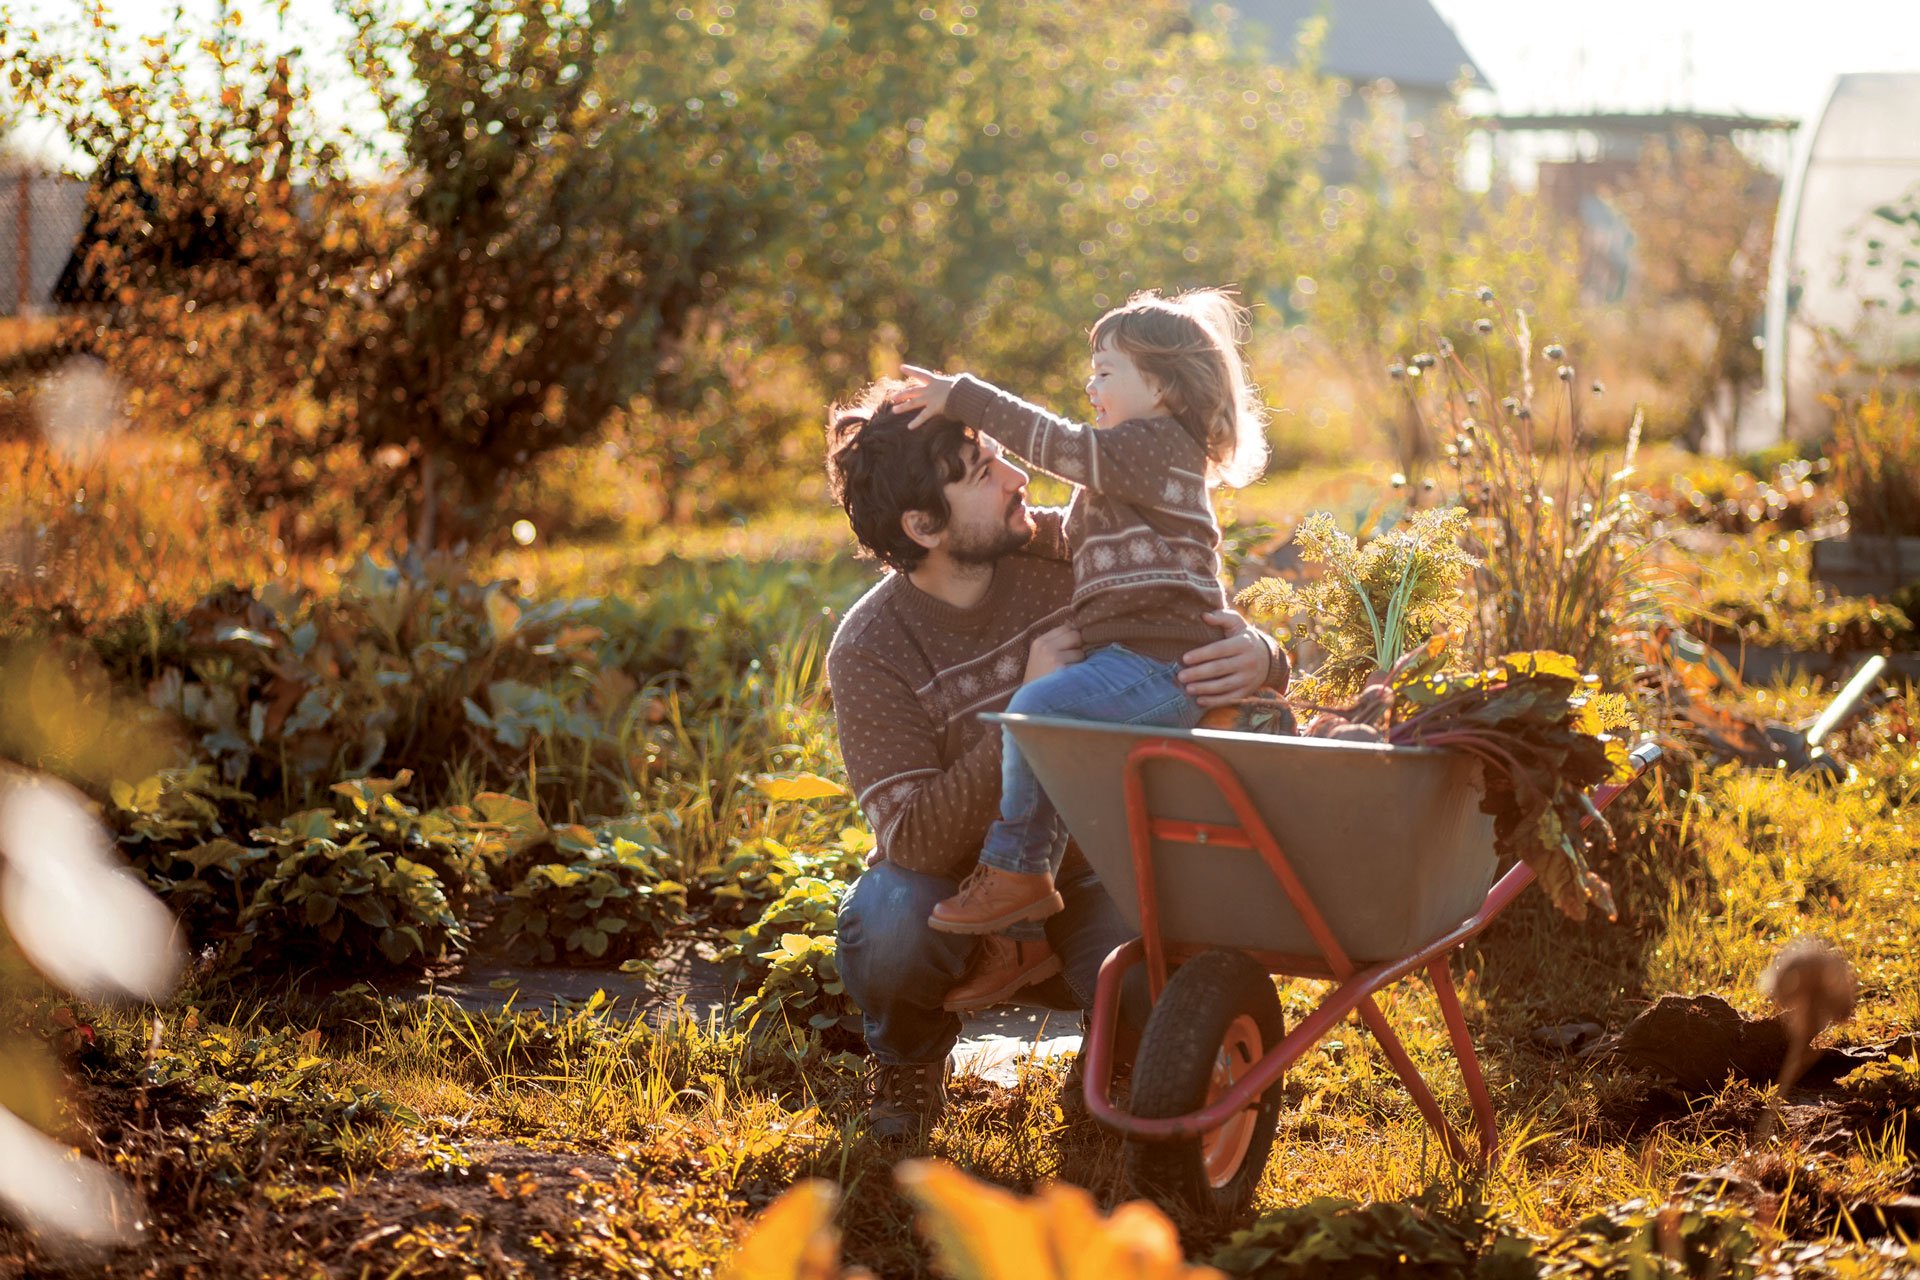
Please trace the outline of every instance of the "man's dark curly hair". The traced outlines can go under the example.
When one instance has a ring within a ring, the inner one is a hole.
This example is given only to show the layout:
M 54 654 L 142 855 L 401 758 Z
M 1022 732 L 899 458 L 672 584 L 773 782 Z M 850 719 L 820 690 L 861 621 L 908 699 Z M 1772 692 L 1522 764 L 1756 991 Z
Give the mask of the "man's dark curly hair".
M 901 517 L 910 510 L 926 513 L 936 531 L 945 527 L 951 513 L 942 490 L 966 474 L 965 445 L 976 437 L 972 429 L 952 418 L 934 418 L 918 429 L 908 429 L 916 411 L 892 408 L 887 398 L 906 386 L 899 381 L 875 382 L 853 401 L 834 405 L 829 411 L 826 466 L 831 492 L 847 514 L 854 533 L 864 552 L 902 573 L 915 569 L 924 559 L 928 551 L 907 535 Z

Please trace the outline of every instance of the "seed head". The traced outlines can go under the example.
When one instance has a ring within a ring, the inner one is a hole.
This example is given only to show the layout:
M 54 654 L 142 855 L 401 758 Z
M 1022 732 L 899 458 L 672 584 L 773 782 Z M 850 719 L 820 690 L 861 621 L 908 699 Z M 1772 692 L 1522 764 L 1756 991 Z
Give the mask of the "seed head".
M 1494 326 L 1492 320 L 1484 317 L 1477 320 L 1474 326 L 1477 332 L 1482 335 L 1492 334 Z
M 1397 361 L 1388 366 L 1387 373 L 1390 378 L 1396 380 L 1403 378 L 1406 374 L 1406 366 Z
M 1411 363 L 1414 368 L 1420 370 L 1425 370 L 1433 367 L 1436 362 L 1435 358 L 1432 354 L 1421 352 L 1412 357 Z
M 1573 379 L 1575 372 L 1573 366 L 1562 364 L 1557 371 L 1557 376 L 1564 382 L 1569 382 Z
M 1543 351 L 1543 355 L 1550 360 L 1559 361 L 1564 358 L 1564 348 L 1558 343 L 1553 343 L 1546 346 Z
M 1483 304 L 1491 304 L 1494 300 L 1495 295 L 1492 289 L 1488 286 L 1482 285 L 1477 292 L 1477 298 Z
M 1603 395 L 1605 390 L 1603 381 L 1595 379 L 1591 386 L 1591 390 L 1594 395 Z

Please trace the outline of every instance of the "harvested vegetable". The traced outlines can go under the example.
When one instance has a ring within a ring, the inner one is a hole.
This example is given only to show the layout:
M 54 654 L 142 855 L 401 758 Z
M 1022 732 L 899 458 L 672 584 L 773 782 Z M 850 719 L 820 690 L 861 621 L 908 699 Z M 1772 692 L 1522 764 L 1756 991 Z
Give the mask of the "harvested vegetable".
M 1494 816 L 1497 853 L 1529 864 L 1556 907 L 1573 919 L 1584 919 L 1591 905 L 1613 920 L 1617 915 L 1609 884 L 1590 867 L 1581 823 L 1589 821 L 1601 844 L 1611 846 L 1613 833 L 1588 799 L 1588 789 L 1631 776 L 1627 745 L 1616 733 L 1632 724 L 1625 698 L 1599 692 L 1597 678 L 1584 674 L 1570 656 L 1550 651 L 1505 654 L 1493 667 L 1474 673 L 1440 673 L 1411 664 L 1395 684 L 1395 721 L 1387 736 L 1391 743 L 1449 748 L 1473 753 L 1485 765 L 1482 810 Z

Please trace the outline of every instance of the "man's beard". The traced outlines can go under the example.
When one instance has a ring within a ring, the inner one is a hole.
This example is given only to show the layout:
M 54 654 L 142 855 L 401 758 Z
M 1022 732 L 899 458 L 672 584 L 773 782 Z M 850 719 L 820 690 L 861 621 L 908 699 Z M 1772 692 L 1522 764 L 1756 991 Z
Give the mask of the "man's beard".
M 1032 530 L 1019 531 L 1004 523 L 992 530 L 984 530 L 977 533 L 955 529 L 947 545 L 948 553 L 954 561 L 962 565 L 975 566 L 989 565 L 1004 557 L 1025 547 L 1032 537 Z M 1013 513 L 1011 508 L 1008 514 L 1009 521 Z

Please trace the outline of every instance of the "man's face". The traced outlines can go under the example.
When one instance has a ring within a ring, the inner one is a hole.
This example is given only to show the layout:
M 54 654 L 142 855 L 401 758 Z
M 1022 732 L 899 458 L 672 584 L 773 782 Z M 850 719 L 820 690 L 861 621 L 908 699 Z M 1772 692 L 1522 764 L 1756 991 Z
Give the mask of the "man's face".
M 943 488 L 950 513 L 944 546 L 955 560 L 964 564 L 988 564 L 1025 546 L 1034 534 L 1034 525 L 1026 504 L 1027 473 L 1007 460 L 998 443 L 987 437 L 966 443 L 962 454 L 966 469 L 963 475 Z

